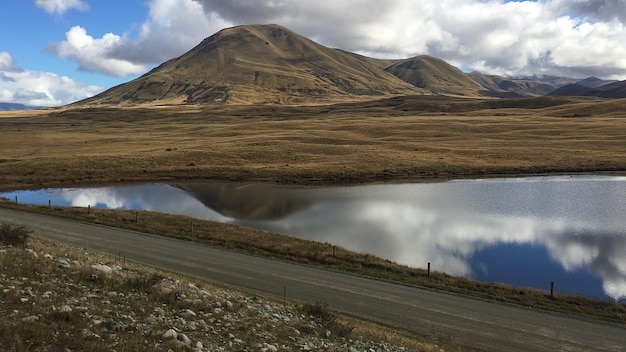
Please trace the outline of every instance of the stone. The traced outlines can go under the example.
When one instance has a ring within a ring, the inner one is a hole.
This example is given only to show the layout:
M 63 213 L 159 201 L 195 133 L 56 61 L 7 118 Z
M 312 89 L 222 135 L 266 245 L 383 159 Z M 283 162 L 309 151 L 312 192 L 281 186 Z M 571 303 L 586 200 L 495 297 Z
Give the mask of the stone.
M 166 339 L 177 339 L 178 333 L 173 329 L 169 329 L 163 334 L 163 338 Z
M 183 333 L 179 333 L 181 334 L 178 334 L 177 339 L 183 343 L 183 344 L 187 346 L 191 346 L 191 341 L 187 335 Z
M 90 267 L 96 270 L 100 271 L 108 275 L 109 274 L 111 274 L 113 270 L 110 266 L 99 264 L 94 264 Z
M 184 309 L 186 310 L 182 311 L 180 315 L 183 317 L 188 319 L 196 316 L 196 313 L 190 309 Z
M 31 316 L 30 316 L 22 318 L 22 321 L 25 322 L 33 322 L 39 320 L 39 317 L 35 315 Z
M 58 266 L 59 268 L 64 269 L 68 269 L 71 267 L 70 262 L 67 258 L 60 258 L 57 260 Z

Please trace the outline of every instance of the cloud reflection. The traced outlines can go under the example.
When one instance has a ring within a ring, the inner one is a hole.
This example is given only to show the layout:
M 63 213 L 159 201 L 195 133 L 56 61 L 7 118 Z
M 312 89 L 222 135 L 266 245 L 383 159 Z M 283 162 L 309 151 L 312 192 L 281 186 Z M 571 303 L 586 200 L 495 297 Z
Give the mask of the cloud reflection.
M 321 189 L 281 189 L 279 198 L 271 199 L 270 191 L 262 196 L 285 214 L 282 218 L 248 220 L 228 218 L 206 207 L 211 201 L 204 200 L 204 204 L 179 188 L 161 184 L 120 187 L 57 190 L 52 192 L 75 206 L 102 205 L 111 208 L 127 208 L 186 214 L 195 217 L 236 223 L 338 245 L 358 251 L 365 252 L 423 269 L 429 261 L 434 269 L 455 275 L 472 276 L 489 272 L 490 265 L 516 265 L 533 267 L 527 263 L 477 263 L 473 259 L 480 251 L 519 244 L 545 247 L 551 260 L 561 265 L 564 274 L 578 270 L 588 271 L 602 280 L 604 294 L 615 299 L 626 299 L 626 177 L 550 177 L 453 182 L 426 184 L 384 185 Z M 238 187 L 237 197 L 249 208 L 252 202 L 245 202 L 247 195 L 241 191 L 256 187 Z M 293 210 L 285 209 L 289 204 L 298 204 Z M 219 197 L 228 197 L 221 187 Z M 538 258 L 522 258 L 530 263 Z

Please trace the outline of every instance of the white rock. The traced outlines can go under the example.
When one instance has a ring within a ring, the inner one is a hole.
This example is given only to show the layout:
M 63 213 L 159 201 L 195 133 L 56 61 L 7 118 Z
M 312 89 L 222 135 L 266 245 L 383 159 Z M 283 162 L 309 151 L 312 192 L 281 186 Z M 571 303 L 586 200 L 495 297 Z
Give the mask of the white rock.
M 53 256 L 49 254 L 45 254 L 43 257 L 46 259 L 51 260 L 53 259 Z
M 31 316 L 30 316 L 22 318 L 22 321 L 25 322 L 33 322 L 39 320 L 39 317 L 35 315 Z
M 112 268 L 106 265 L 98 264 L 94 264 L 90 267 L 96 270 L 100 271 L 106 274 L 111 274 L 113 270 Z
M 275 346 L 271 344 L 267 344 L 266 347 L 267 351 L 273 352 L 277 352 L 278 350 L 279 349 Z
M 72 308 L 68 305 L 65 305 L 59 308 L 60 313 L 61 312 L 66 313 L 72 312 Z
M 25 303 L 29 301 L 29 299 L 24 297 L 23 297 L 19 299 L 21 300 L 20 301 L 23 303 Z
M 25 250 L 27 251 L 26 252 L 32 256 L 34 258 L 38 258 L 38 254 L 33 250 L 29 248 Z
M 173 329 L 169 329 L 163 334 L 163 338 L 166 339 L 177 339 L 178 335 L 178 333 Z
M 226 301 L 225 304 L 227 308 L 228 309 L 232 309 L 233 307 L 233 303 L 230 301 Z
M 187 309 L 180 313 L 181 316 L 188 319 L 196 316 L 196 313 L 190 309 Z
M 204 347 L 201 341 L 197 341 L 195 345 L 195 349 L 200 350 L 202 350 Z
M 60 258 L 57 260 L 59 268 L 65 269 L 69 269 L 71 267 L 70 262 L 67 258 Z

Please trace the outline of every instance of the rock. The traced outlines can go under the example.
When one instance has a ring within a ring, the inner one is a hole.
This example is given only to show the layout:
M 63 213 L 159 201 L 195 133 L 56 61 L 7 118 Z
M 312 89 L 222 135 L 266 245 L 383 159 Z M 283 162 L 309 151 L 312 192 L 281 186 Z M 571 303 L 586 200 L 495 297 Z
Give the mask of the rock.
M 182 333 L 180 333 L 179 335 L 178 333 L 177 339 L 183 343 L 183 344 L 187 346 L 191 346 L 191 341 L 186 334 Z
M 204 347 L 202 342 L 201 341 L 197 341 L 195 345 L 195 349 L 198 350 L 202 350 Z
M 110 267 L 106 265 L 98 264 L 94 264 L 90 267 L 96 270 L 100 271 L 108 275 L 109 273 L 110 275 L 113 271 L 114 270 Z
M 158 316 L 165 316 L 165 312 L 162 308 L 158 307 L 156 307 L 153 311 L 153 315 Z
M 265 349 L 266 347 L 267 351 L 272 352 L 277 352 L 278 350 L 279 349 L 275 346 L 271 344 L 266 344 Z
M 166 339 L 177 339 L 178 333 L 173 329 L 169 329 L 163 334 L 163 338 Z
M 196 316 L 196 313 L 190 309 L 187 309 L 180 313 L 181 316 L 188 319 Z
M 53 258 L 53 256 L 49 254 L 45 254 L 43 257 L 48 260 L 52 260 Z
M 19 299 L 21 300 L 20 301 L 23 303 L 25 303 L 29 301 L 29 299 L 24 297 L 23 297 Z
M 30 316 L 22 318 L 22 321 L 27 322 L 33 322 L 39 320 L 39 317 L 35 315 L 31 316 Z
M 227 309 L 232 309 L 233 307 L 233 303 L 230 301 L 226 301 L 225 304 Z
M 64 269 L 68 269 L 71 267 L 70 262 L 67 258 L 60 258 L 57 260 L 58 266 L 59 268 Z
M 26 252 L 34 258 L 38 258 L 38 254 L 33 250 L 29 248 L 28 249 L 27 247 Z
M 60 312 L 64 313 L 68 313 L 72 312 L 72 308 L 69 305 L 65 305 L 59 308 L 59 310 Z

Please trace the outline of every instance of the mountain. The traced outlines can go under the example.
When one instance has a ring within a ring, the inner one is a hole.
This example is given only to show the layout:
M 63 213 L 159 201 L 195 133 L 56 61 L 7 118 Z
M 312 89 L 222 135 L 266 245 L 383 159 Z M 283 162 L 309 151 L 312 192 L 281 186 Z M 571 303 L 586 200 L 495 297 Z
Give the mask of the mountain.
M 492 95 L 502 97 L 533 97 L 546 95 L 556 89 L 568 84 L 574 83 L 576 80 L 567 78 L 551 76 L 534 76 L 517 78 L 483 74 L 478 72 L 472 72 L 467 75 L 482 86 Z
M 617 81 L 611 83 L 605 84 L 598 87 L 589 87 L 579 83 L 570 84 L 559 88 L 549 93 L 548 95 L 555 96 L 586 96 L 591 97 L 614 98 L 626 98 L 626 81 Z
M 336 49 L 328 48 L 278 25 L 247 25 L 225 29 L 204 40 L 197 46 L 180 57 L 167 61 L 144 75 L 132 81 L 112 88 L 100 94 L 78 103 L 85 105 L 181 104 L 231 103 L 307 104 L 355 100 L 367 98 L 412 94 L 430 94 L 427 90 L 416 87 L 381 69 L 384 62 Z
M 28 110 L 39 109 L 42 107 L 34 106 L 30 106 L 18 103 L 6 103 L 0 102 L 0 111 L 24 110 Z
M 473 97 L 480 96 L 480 91 L 486 89 L 457 68 L 440 59 L 425 55 L 423 55 L 399 61 L 385 68 L 386 71 L 417 87 L 425 89 L 436 94 L 450 95 L 471 96 Z
M 595 77 L 588 77 L 577 82 L 575 83 L 589 88 L 597 88 L 607 84 L 618 82 L 619 81 L 611 80 L 603 80 L 599 78 Z

